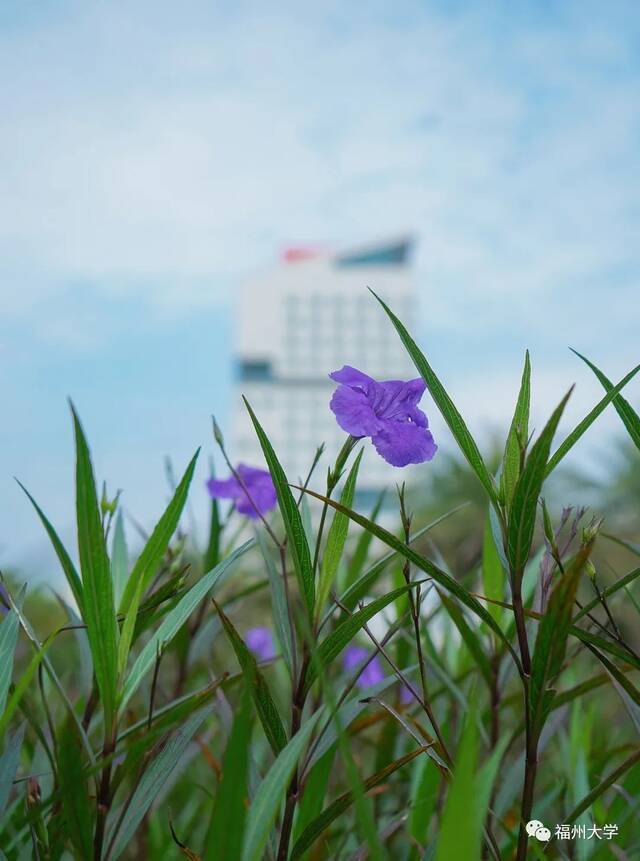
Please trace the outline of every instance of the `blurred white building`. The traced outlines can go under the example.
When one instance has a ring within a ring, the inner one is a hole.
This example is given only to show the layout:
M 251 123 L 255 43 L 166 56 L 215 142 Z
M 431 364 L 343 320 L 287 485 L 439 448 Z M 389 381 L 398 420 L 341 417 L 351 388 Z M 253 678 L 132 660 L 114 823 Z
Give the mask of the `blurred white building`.
M 412 242 L 405 237 L 335 253 L 328 253 L 302 249 L 288 249 L 279 265 L 250 279 L 241 290 L 237 319 L 237 367 L 234 426 L 235 459 L 253 465 L 264 465 L 264 458 L 240 394 L 245 395 L 265 429 L 291 482 L 306 477 L 317 446 L 324 441 L 327 450 L 316 475 L 315 487 L 322 486 L 327 466 L 332 464 L 346 436 L 339 427 L 328 405 L 335 385 L 327 375 L 347 363 L 378 379 L 408 379 L 418 375 L 389 319 L 366 287 L 371 286 L 409 326 L 415 319 L 417 303 L 409 260 Z M 398 470 L 386 464 L 368 444 L 360 471 L 359 497 L 377 495 L 381 487 L 408 478 L 408 470 Z

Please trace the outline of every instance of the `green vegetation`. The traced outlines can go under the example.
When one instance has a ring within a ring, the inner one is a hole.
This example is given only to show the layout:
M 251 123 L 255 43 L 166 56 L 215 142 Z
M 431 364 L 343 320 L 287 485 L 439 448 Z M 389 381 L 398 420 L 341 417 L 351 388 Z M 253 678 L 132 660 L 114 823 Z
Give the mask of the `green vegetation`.
M 640 667 L 637 516 L 640 505 L 640 417 L 620 393 L 639 367 L 615 385 L 590 361 L 582 357 L 602 385 L 602 398 L 561 444 L 555 434 L 570 393 L 559 392 L 557 407 L 539 432 L 529 428 L 529 404 L 536 385 L 527 354 L 512 423 L 495 454 L 484 458 L 451 397 L 405 327 L 381 301 L 460 450 L 461 460 L 440 455 L 424 471 L 429 488 L 398 486 L 394 516 L 355 511 L 363 441 L 348 437 L 323 485 L 310 452 L 310 473 L 303 487 L 285 473 L 256 413 L 246 404 L 277 494 L 277 510 L 250 520 L 212 500 L 207 546 L 199 548 L 181 525 L 198 455 L 192 458 L 157 524 L 133 560 L 119 499 L 98 493 L 85 431 L 72 406 L 76 453 L 77 566 L 55 531 L 54 521 L 27 492 L 57 555 L 69 589 L 56 600 L 40 590 L 27 595 L 6 575 L 0 629 L 0 859 L 107 861 L 186 858 L 219 861 L 354 859 L 465 861 L 487 859 L 640 857 Z M 564 459 L 604 409 L 615 408 L 629 439 L 607 486 L 588 483 L 565 467 Z M 256 626 L 273 631 L 274 651 L 252 643 Z M 550 841 L 530 826 L 533 819 L 549 829 Z M 575 493 L 592 508 L 576 508 Z M 218 426 L 214 437 L 227 457 Z M 567 494 L 575 508 L 561 509 Z

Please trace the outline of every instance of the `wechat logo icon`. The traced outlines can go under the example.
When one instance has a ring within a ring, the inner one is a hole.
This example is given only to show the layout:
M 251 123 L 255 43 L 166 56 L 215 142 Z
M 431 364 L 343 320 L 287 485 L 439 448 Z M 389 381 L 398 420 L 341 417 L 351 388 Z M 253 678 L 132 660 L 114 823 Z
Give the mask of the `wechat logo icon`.
M 538 820 L 530 820 L 526 826 L 526 832 L 531 837 L 536 837 L 541 842 L 549 842 L 551 835 L 550 829 L 546 828 L 542 822 Z

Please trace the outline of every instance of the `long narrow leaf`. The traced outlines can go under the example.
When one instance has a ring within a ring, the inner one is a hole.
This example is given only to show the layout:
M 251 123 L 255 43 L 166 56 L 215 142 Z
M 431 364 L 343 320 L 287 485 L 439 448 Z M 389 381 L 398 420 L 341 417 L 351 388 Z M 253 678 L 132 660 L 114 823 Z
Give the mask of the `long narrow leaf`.
M 245 837 L 241 861 L 262 861 L 270 830 L 279 809 L 291 776 L 321 714 L 322 709 L 313 714 L 279 754 L 260 785 L 249 810 L 245 828 Z
M 538 500 L 544 480 L 551 444 L 561 417 L 572 390 L 570 390 L 554 411 L 527 457 L 524 468 L 515 488 L 508 524 L 508 539 L 507 546 L 509 561 L 516 584 L 519 586 L 529 554 L 533 537 Z
M 354 800 L 352 792 L 347 792 L 338 798 L 330 805 L 313 821 L 307 826 L 295 844 L 290 857 L 290 861 L 297 861 L 304 853 L 332 823 L 350 807 Z M 394 761 L 364 781 L 364 791 L 369 791 L 385 781 L 396 771 L 413 760 L 427 749 L 424 747 L 418 747 Z
M 347 537 L 349 521 L 348 517 L 338 510 L 334 515 L 327 537 L 326 549 L 323 557 L 318 587 L 316 597 L 316 615 L 319 616 L 333 584 L 344 549 Z M 351 507 L 355 494 L 358 472 L 362 457 L 363 449 L 361 449 L 353 464 L 343 488 L 340 499 L 341 504 L 347 508 Z
M 190 717 L 184 725 L 169 738 L 144 774 L 129 804 L 116 836 L 114 831 L 109 834 L 107 846 L 113 841 L 113 847 L 109 854 L 109 861 L 116 861 L 129 843 L 136 829 L 173 770 L 183 757 L 192 738 L 210 711 L 210 706 L 206 706 Z
M 212 571 L 205 575 L 187 592 L 167 615 L 141 651 L 128 674 L 122 694 L 122 705 L 126 704 L 139 685 L 142 679 L 155 663 L 158 651 L 163 649 L 170 642 L 198 605 L 216 585 L 222 581 L 236 561 L 253 545 L 254 541 L 247 541 L 217 565 Z
M 141 597 L 163 558 L 170 540 L 177 526 L 185 504 L 199 453 L 199 448 L 189 464 L 169 504 L 158 522 L 135 564 L 125 588 L 120 608 L 121 612 L 127 612 L 121 631 L 118 654 L 118 671 L 121 675 L 125 668 L 133 635 Z
M 437 583 L 451 593 L 489 626 L 506 646 L 513 658 L 518 667 L 519 660 L 509 640 L 490 614 L 471 593 L 449 575 L 432 562 L 419 554 L 387 530 L 352 510 L 346 509 L 333 500 L 327 500 L 330 506 L 347 514 L 352 520 L 373 533 L 377 538 L 431 577 Z M 305 492 L 325 502 L 326 497 L 309 490 Z
M 621 394 L 616 394 L 613 400 L 613 404 L 630 436 L 636 447 L 640 450 L 640 417 L 631 406 L 627 400 L 623 398 Z M 597 377 L 607 392 L 611 392 L 614 387 L 610 380 L 589 360 L 577 351 L 572 350 L 575 354 L 587 364 Z
M 285 526 L 301 593 L 307 609 L 309 621 L 313 618 L 315 598 L 315 589 L 310 552 L 300 512 L 283 469 L 268 438 L 260 424 L 248 401 L 244 398 L 245 403 L 255 429 L 276 490 L 280 510 Z
M 218 613 L 227 636 L 232 646 L 246 680 L 247 686 L 251 693 L 255 707 L 270 745 L 276 756 L 287 745 L 287 736 L 277 707 L 264 677 L 259 669 L 255 658 L 221 608 L 214 602 Z
M 398 588 L 374 600 L 350 616 L 343 622 L 322 642 L 317 650 L 305 679 L 305 690 L 309 689 L 317 677 L 322 668 L 328 666 L 346 647 L 362 627 L 379 612 L 402 595 L 406 594 L 411 588 L 417 587 L 418 583 L 413 583 Z
M 422 378 L 425 382 L 430 393 L 469 464 L 485 488 L 493 504 L 499 509 L 499 501 L 495 484 L 465 423 L 450 397 L 413 339 L 402 323 L 379 296 L 375 292 L 371 291 L 388 315 Z
M 94 664 L 94 668 L 104 710 L 107 727 L 111 727 L 116 707 L 117 663 L 117 642 L 118 634 L 113 596 L 110 562 L 107 553 L 90 454 L 84 433 L 75 409 L 71 404 L 76 443 L 76 505 L 80 564 L 83 586 L 83 611 Z
M 514 491 L 520 475 L 521 459 L 521 442 L 525 444 L 528 438 L 528 428 L 530 405 L 530 385 L 531 369 L 528 349 L 525 354 L 525 361 L 517 403 L 505 446 L 500 477 L 502 491 L 507 511 L 510 507 Z
M 24 486 L 16 478 L 16 481 L 30 501 L 34 508 L 46 531 L 58 558 L 80 613 L 82 614 L 82 583 L 79 575 L 67 551 L 54 528 L 34 499 Z

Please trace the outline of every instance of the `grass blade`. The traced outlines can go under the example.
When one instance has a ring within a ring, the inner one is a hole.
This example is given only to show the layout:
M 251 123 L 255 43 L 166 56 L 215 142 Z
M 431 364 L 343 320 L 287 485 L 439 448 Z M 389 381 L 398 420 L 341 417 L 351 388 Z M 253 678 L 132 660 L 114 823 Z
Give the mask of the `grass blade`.
M 596 419 L 613 400 L 616 406 L 618 394 L 637 373 L 640 369 L 639 364 L 623 378 L 616 386 L 612 386 L 604 376 L 600 381 L 606 384 L 607 394 L 601 400 L 565 439 L 550 459 L 547 468 L 546 474 L 549 475 Z M 624 401 L 628 410 L 627 412 L 623 406 L 623 412 L 630 422 L 627 428 L 631 434 L 637 433 L 640 441 L 640 420 L 628 403 Z M 595 370 L 595 366 L 591 365 L 584 357 L 580 356 Z M 638 419 L 637 426 L 634 422 L 633 416 Z M 639 447 L 639 443 L 634 439 Z
M 538 627 L 532 661 L 529 703 L 533 732 L 539 735 L 545 723 L 556 691 L 550 687 L 562 666 L 571 625 L 572 610 L 580 577 L 591 550 L 592 544 L 588 544 L 580 550 L 552 590 L 547 607 Z
M 528 429 L 530 405 L 530 385 L 531 369 L 528 349 L 525 354 L 525 361 L 519 393 L 514 414 L 506 441 L 500 478 L 501 491 L 507 511 L 510 508 L 514 491 L 520 475 L 521 465 L 521 446 L 526 444 L 528 437 Z
M 371 291 L 391 320 L 416 367 L 426 384 L 433 399 L 450 429 L 463 454 L 485 488 L 493 504 L 499 509 L 499 500 L 494 481 L 481 456 L 476 444 L 459 412 L 443 386 L 417 345 L 401 322 L 380 297 Z
M 347 792 L 338 798 L 330 805 L 313 821 L 307 826 L 294 846 L 289 861 L 297 861 L 304 853 L 330 825 L 350 807 L 354 800 L 353 792 Z M 394 761 L 364 781 L 364 788 L 366 793 L 387 780 L 389 776 L 410 762 L 426 750 L 426 747 L 418 747 Z
M 315 589 L 312 564 L 309 548 L 300 512 L 293 495 L 286 476 L 266 435 L 246 398 L 243 398 L 255 429 L 276 490 L 280 510 L 286 530 L 301 594 L 304 600 L 310 623 L 313 617 L 315 598 Z
M 32 504 L 47 533 L 53 547 L 59 560 L 79 611 L 82 616 L 82 583 L 79 575 L 66 549 L 57 534 L 54 528 L 34 499 L 20 481 L 16 481 Z
M 122 511 L 118 510 L 116 518 L 113 538 L 112 543 L 111 566 L 114 594 L 114 603 L 116 607 L 120 607 L 124 591 L 129 575 L 129 558 L 128 551 L 124 529 L 124 525 Z
M 245 837 L 241 859 L 245 861 L 262 861 L 269 834 L 293 772 L 322 711 L 319 710 L 306 722 L 277 757 L 258 789 L 250 807 L 245 828 Z
M 376 537 L 433 579 L 437 583 L 453 595 L 488 625 L 506 646 L 519 668 L 519 660 L 508 638 L 490 614 L 470 592 L 449 575 L 432 562 L 419 554 L 394 535 L 382 527 L 354 511 L 343 507 L 338 503 L 310 490 L 306 490 L 307 493 L 323 501 L 327 500 L 328 504 L 336 510 L 342 510 L 351 519 L 362 527 L 368 529 Z
M 100 691 L 107 729 L 111 727 L 115 716 L 117 676 L 117 642 L 118 636 L 110 564 L 106 547 L 90 454 L 84 433 L 75 409 L 71 403 L 76 443 L 76 505 L 79 553 L 83 587 L 83 613 L 91 649 L 97 683 Z
M 13 735 L 9 737 L 3 753 L 0 759 L 0 819 L 1 819 L 8 801 L 19 763 L 21 750 L 25 732 L 26 723 L 23 723 Z
M 211 709 L 207 706 L 194 714 L 164 744 L 157 755 L 143 775 L 129 803 L 121 824 L 116 835 L 113 831 L 109 834 L 108 845 L 114 845 L 107 854 L 108 861 L 116 861 L 128 845 L 139 824 L 171 773 L 185 753 L 189 743 Z
M 351 641 L 364 625 L 385 607 L 409 591 L 409 589 L 417 587 L 419 583 L 413 583 L 398 588 L 376 599 L 353 614 L 340 624 L 336 628 L 319 646 L 305 678 L 305 690 L 309 690 L 322 668 L 330 665 L 333 661 Z
M 238 710 L 234 716 L 234 721 L 222 762 L 222 773 L 215 799 L 211 818 L 205 842 L 204 861 L 236 861 L 241 855 L 246 815 L 246 804 L 248 796 L 248 774 L 251 746 L 252 716 L 249 691 L 245 690 Z
M 532 542 L 539 497 L 545 477 L 551 444 L 564 409 L 571 394 L 572 388 L 556 408 L 527 457 L 524 468 L 515 488 L 508 524 L 507 537 L 507 548 L 509 561 L 516 584 L 520 584 L 529 555 Z
M 165 617 L 160 625 L 140 652 L 127 677 L 122 694 L 122 705 L 126 704 L 139 685 L 142 679 L 155 663 L 158 649 L 162 650 L 170 642 L 198 605 L 216 585 L 222 581 L 236 561 L 253 545 L 253 541 L 247 541 L 217 565 L 212 571 L 205 575 L 188 591 Z
M 316 598 L 316 614 L 318 618 L 328 597 L 336 575 L 340 561 L 342 557 L 348 533 L 349 518 L 341 512 L 336 510 L 327 537 L 327 542 L 321 569 Z M 340 501 L 343 506 L 350 508 L 353 502 L 356 487 L 358 472 L 364 450 L 361 449 L 354 462 L 342 490 Z
M 121 612 L 127 612 L 121 632 L 118 653 L 118 673 L 122 674 L 125 668 L 132 640 L 141 597 L 163 558 L 170 540 L 177 526 L 185 504 L 199 453 L 199 448 L 189 464 L 169 504 L 154 529 L 136 562 L 126 585 L 120 608 Z
M 616 394 L 613 400 L 613 404 L 630 436 L 637 448 L 640 449 L 640 417 L 631 406 L 627 400 L 623 398 L 621 394 Z M 587 364 L 597 377 L 602 385 L 608 393 L 612 391 L 613 385 L 603 373 L 589 360 L 577 351 L 572 350 L 578 357 Z
M 226 634 L 233 648 L 241 668 L 268 741 L 276 757 L 287 744 L 287 736 L 281 718 L 266 681 L 259 669 L 255 658 L 218 604 L 214 601 L 215 606 L 220 618 Z
M 14 657 L 17 644 L 19 623 L 18 617 L 15 611 L 9 610 L 0 624 L 0 717 L 3 713 L 5 708 L 13 671 Z
M 75 723 L 67 716 L 58 738 L 58 781 L 61 800 L 66 823 L 66 831 L 80 856 L 87 859 L 92 857 L 94 807 L 89 798 L 86 776 L 84 772 L 82 758 L 78 755 L 81 744 Z

